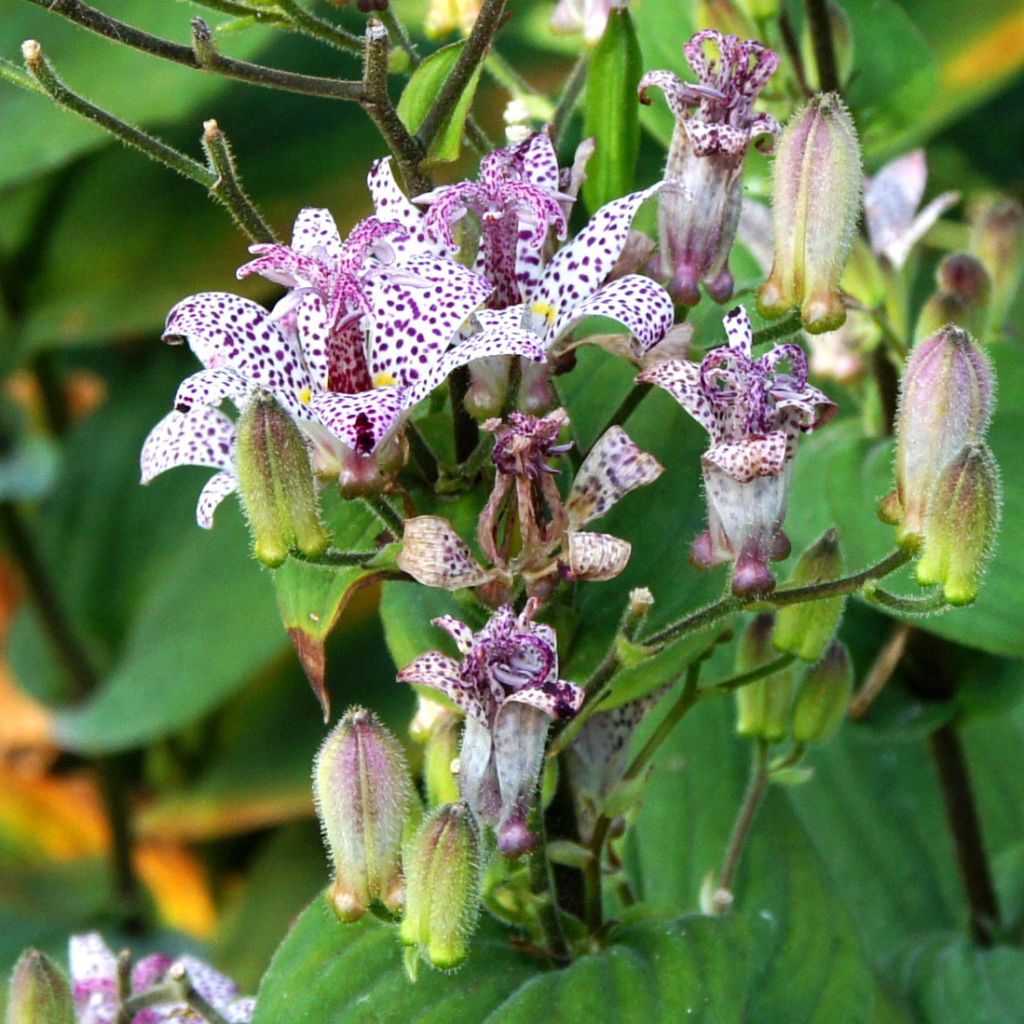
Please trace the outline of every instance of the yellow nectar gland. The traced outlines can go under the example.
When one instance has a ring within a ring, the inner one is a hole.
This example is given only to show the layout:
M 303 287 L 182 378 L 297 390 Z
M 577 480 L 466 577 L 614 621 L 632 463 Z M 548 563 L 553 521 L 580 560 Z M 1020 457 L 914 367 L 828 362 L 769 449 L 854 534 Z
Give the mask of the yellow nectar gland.
M 531 311 L 536 314 L 543 316 L 548 324 L 553 324 L 557 315 L 557 309 L 552 305 L 545 302 L 536 302 L 531 307 Z
M 373 387 L 378 388 L 397 385 L 397 380 L 391 373 L 383 372 L 376 375 L 373 379 Z
M 312 396 L 312 388 L 306 387 L 299 391 L 299 398 L 302 403 L 307 405 L 311 402 Z

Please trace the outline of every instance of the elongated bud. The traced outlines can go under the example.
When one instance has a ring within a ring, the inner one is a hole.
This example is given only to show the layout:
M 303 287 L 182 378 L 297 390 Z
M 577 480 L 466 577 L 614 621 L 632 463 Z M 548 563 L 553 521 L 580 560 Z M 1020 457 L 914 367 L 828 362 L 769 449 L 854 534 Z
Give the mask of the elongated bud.
M 411 786 L 401 745 L 371 711 L 358 707 L 351 708 L 322 744 L 314 766 L 314 799 L 336 875 L 330 896 L 333 908 L 342 920 L 353 921 L 361 917 L 375 900 L 394 912 L 403 905 L 401 850 L 403 830 L 410 806 Z
M 778 611 L 774 635 L 774 645 L 777 650 L 793 654 L 806 661 L 815 662 L 822 656 L 838 628 L 845 602 L 844 595 L 786 606 Z M 830 529 L 800 556 L 790 581 L 793 585 L 806 586 L 838 579 L 843 573 L 843 561 L 836 530 Z
M 997 465 L 987 445 L 981 443 L 966 445 L 940 475 L 935 485 L 925 526 L 923 550 L 916 572 L 918 582 L 924 585 L 940 584 L 949 604 L 964 605 L 975 601 L 984 568 L 992 549 L 1000 517 L 1001 492 Z
M 329 539 L 320 522 L 309 455 L 303 438 L 292 419 L 269 394 L 260 391 L 250 402 L 240 419 L 237 452 L 239 485 L 254 537 L 254 552 L 259 560 L 272 567 L 281 565 L 293 549 L 314 557 L 323 553 L 329 545 Z
M 992 281 L 992 289 L 988 329 L 992 332 L 1002 331 L 1024 273 L 1024 208 L 1017 202 L 1008 198 L 995 198 L 986 201 L 970 212 L 973 226 L 968 249 L 982 261 Z
M 72 995 L 68 982 L 49 958 L 35 948 L 24 951 L 17 962 L 11 976 L 4 1024 L 76 1024 Z
M 457 767 L 461 734 L 461 722 L 459 716 L 449 713 L 436 722 L 424 746 L 423 778 L 429 808 L 459 800 L 460 794 L 457 776 L 453 771 L 453 766 Z
M 982 440 L 989 423 L 993 401 L 993 377 L 987 357 L 963 330 L 950 325 L 914 348 L 909 359 L 902 384 L 897 426 L 896 475 L 896 498 L 887 503 L 887 518 L 899 520 L 898 541 L 902 546 L 916 547 L 922 537 L 930 499 L 938 477 L 966 445 Z
M 400 930 L 401 942 L 418 948 L 425 959 L 435 967 L 446 969 L 456 967 L 468 955 L 468 942 L 477 918 L 480 898 L 480 835 L 471 810 L 466 803 L 455 803 L 438 807 L 426 817 L 407 851 L 407 890 L 406 907 Z
M 794 681 L 792 669 L 788 667 L 779 672 L 736 689 L 737 709 L 737 734 L 750 738 L 760 738 L 770 742 L 777 742 L 785 738 L 789 730 L 794 690 Z M 737 651 L 736 672 L 747 672 L 767 664 L 777 656 L 772 643 L 775 617 L 769 613 L 756 616 L 741 638 Z
M 837 329 L 845 322 L 846 312 L 839 291 L 839 282 L 850 251 L 859 212 L 863 177 L 860 152 L 853 120 L 838 95 L 831 93 L 817 96 L 791 119 L 781 138 L 774 167 L 773 214 L 775 248 L 771 275 L 758 292 L 758 309 L 765 317 L 776 318 L 799 306 L 804 328 L 814 334 Z
M 833 641 L 821 659 L 807 669 L 799 685 L 795 702 L 792 722 L 793 740 L 800 744 L 824 744 L 833 736 L 845 716 L 853 692 L 853 671 L 847 651 L 842 643 Z
M 925 303 L 915 328 L 915 340 L 929 336 L 947 323 L 952 322 L 979 338 L 984 334 L 988 318 L 991 295 L 991 280 L 985 267 L 978 258 L 968 253 L 955 253 L 947 256 L 940 263 L 936 272 L 937 291 Z
M 469 369 L 471 383 L 466 394 L 464 404 L 467 412 L 476 419 L 481 421 L 500 416 L 507 400 L 510 380 L 511 356 L 490 356 L 471 362 Z

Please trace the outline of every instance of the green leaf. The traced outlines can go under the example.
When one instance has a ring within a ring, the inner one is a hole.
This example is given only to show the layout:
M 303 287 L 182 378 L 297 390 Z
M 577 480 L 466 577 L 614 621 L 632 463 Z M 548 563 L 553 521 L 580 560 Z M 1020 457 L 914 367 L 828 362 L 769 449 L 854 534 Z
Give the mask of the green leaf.
M 586 93 L 583 136 L 595 138 L 596 149 L 588 164 L 583 194 L 589 209 L 594 211 L 609 201 L 632 191 L 639 149 L 639 107 L 637 89 L 643 70 L 643 60 L 632 17 L 625 7 L 611 9 L 605 31 L 591 57 L 588 79 L 591 84 Z
M 414 72 L 402 93 L 397 108 L 398 115 L 411 133 L 417 132 L 442 87 L 455 65 L 465 46 L 465 40 L 441 48 L 425 59 Z M 474 72 L 441 130 L 431 145 L 427 155 L 428 161 L 434 163 L 452 162 L 459 156 L 465 123 L 470 111 L 482 68 L 481 64 Z

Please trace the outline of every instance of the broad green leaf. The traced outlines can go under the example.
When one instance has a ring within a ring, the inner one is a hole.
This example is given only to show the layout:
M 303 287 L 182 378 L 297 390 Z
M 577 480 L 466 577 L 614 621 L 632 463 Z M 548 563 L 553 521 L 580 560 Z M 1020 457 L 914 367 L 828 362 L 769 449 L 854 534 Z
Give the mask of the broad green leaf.
M 397 113 L 411 133 L 418 131 L 432 104 L 465 47 L 465 42 L 461 41 L 446 46 L 432 54 L 419 65 L 403 91 L 397 107 Z M 461 148 L 462 134 L 470 111 L 482 68 L 480 65 L 474 72 L 441 130 L 430 147 L 427 158 L 432 163 L 450 162 L 458 158 Z
M 595 211 L 609 201 L 632 191 L 640 140 L 637 89 L 643 70 L 643 60 L 633 20 L 627 8 L 612 8 L 605 32 L 592 54 L 588 74 L 589 86 L 585 100 L 583 136 L 595 139 L 596 149 L 588 164 L 583 194 L 589 210 Z
M 1019 1024 L 1024 1021 L 1024 951 L 1011 947 L 979 948 L 965 938 L 957 936 L 936 936 L 922 942 L 907 953 L 899 967 L 901 987 L 923 1024 Z
M 388 650 L 397 669 L 403 668 L 422 653 L 437 649 L 453 651 L 447 632 L 430 624 L 433 618 L 446 614 L 465 619 L 458 602 L 452 594 L 444 590 L 428 588 L 416 583 L 389 581 L 383 585 L 380 611 Z
M 125 120 L 152 126 L 191 116 L 197 138 L 201 127 L 199 113 L 190 113 L 209 104 L 232 83 L 220 76 L 204 73 L 121 46 L 27 3 L 9 2 L 0 21 L 0 55 L 20 64 L 20 42 L 36 38 L 68 87 Z M 0 82 L 0 120 L 4 127 L 4 159 L 0 165 L 0 189 L 59 166 L 88 151 L 111 144 L 111 138 L 96 125 L 61 110 L 47 97 L 24 91 L 6 82 Z M 139 3 L 135 0 L 107 0 L 100 6 L 105 14 L 176 42 L 188 44 L 190 18 L 201 14 L 217 24 L 210 11 L 192 3 Z M 233 57 L 249 58 L 267 47 L 272 33 L 259 27 L 249 32 L 232 34 L 224 50 Z

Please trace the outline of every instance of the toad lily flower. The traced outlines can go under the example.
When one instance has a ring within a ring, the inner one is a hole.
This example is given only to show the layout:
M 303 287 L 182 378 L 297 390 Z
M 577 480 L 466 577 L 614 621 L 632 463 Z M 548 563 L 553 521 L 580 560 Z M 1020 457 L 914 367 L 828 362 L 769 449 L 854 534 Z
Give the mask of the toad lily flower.
M 570 719 L 582 705 L 584 691 L 575 684 L 558 679 L 558 658 L 554 628 L 532 621 L 538 603 L 531 599 L 518 617 L 510 605 L 502 606 L 479 633 L 448 615 L 432 621 L 450 633 L 463 657 L 461 663 L 437 651 L 422 655 L 399 673 L 399 681 L 430 687 L 442 693 L 467 714 L 459 761 L 459 787 L 464 799 L 483 822 L 496 828 L 499 847 L 506 856 L 516 857 L 530 850 L 536 841 L 527 822 L 537 793 L 550 721 Z
M 838 408 L 827 396 L 807 383 L 807 359 L 800 345 L 784 344 L 755 360 L 752 353 L 753 335 L 746 309 L 739 306 L 723 318 L 729 345 L 712 350 L 700 364 L 668 360 L 646 370 L 637 379 L 663 387 L 709 432 L 712 444 L 701 460 L 708 504 L 708 530 L 695 540 L 690 557 L 700 569 L 735 559 L 732 591 L 741 595 L 771 591 L 775 582 L 766 563 L 788 556 L 789 542 L 782 529 L 785 514 L 791 465 L 798 436 L 824 425 Z M 778 372 L 782 363 L 789 363 L 790 373 Z
M 118 978 L 117 960 L 98 933 L 72 936 L 68 947 L 74 1004 L 78 1024 L 112 1024 L 119 1019 Z M 252 1020 L 255 1009 L 255 999 L 239 997 L 237 987 L 233 981 L 197 959 L 186 955 L 176 961 L 158 954 L 148 956 L 136 963 L 131 973 L 131 995 L 137 995 L 160 987 L 175 975 L 175 968 L 184 968 L 193 989 L 230 1024 L 246 1024 Z M 132 1017 L 131 1024 L 186 1024 L 199 1019 L 193 1009 L 168 992 L 168 1000 L 142 1009 Z
M 669 184 L 661 194 L 658 275 L 669 279 L 668 290 L 676 301 L 691 307 L 700 300 L 698 286 L 702 281 L 713 300 L 724 303 L 732 295 L 733 279 L 728 263 L 741 209 L 743 168 L 748 148 L 756 139 L 758 148 L 769 152 L 780 127 L 774 116 L 753 111 L 753 104 L 779 65 L 779 56 L 759 43 L 709 29 L 696 33 L 684 47 L 685 56 L 700 82 L 685 82 L 671 71 L 661 70 L 645 73 L 639 84 L 640 102 L 649 103 L 647 92 L 651 87 L 661 88 L 677 120 L 664 175 Z M 719 54 L 717 59 L 708 55 L 707 44 L 712 44 Z

